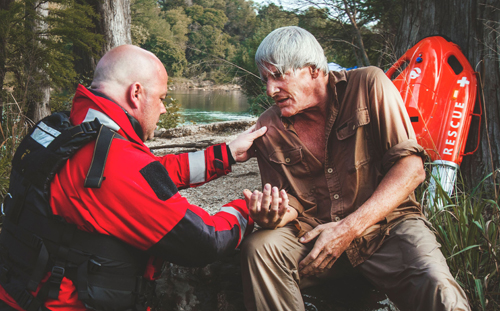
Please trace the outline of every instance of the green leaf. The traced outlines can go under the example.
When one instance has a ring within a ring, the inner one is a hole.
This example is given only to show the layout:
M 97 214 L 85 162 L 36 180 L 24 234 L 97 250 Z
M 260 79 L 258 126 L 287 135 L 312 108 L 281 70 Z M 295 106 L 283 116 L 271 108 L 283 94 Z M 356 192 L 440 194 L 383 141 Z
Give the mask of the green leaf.
M 447 258 L 447 260 L 448 260 L 464 252 L 474 248 L 480 247 L 482 245 L 471 245 L 473 246 L 469 246 L 454 254 Z
M 483 311 L 486 310 L 486 299 L 481 280 L 477 279 L 475 279 L 476 292 L 479 298 L 481 305 Z

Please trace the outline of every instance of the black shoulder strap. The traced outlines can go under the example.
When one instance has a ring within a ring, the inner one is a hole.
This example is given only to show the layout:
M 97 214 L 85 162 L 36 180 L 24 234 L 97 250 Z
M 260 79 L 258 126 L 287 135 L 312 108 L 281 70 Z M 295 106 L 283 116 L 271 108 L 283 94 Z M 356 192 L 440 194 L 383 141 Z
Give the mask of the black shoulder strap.
M 101 125 L 95 146 L 92 160 L 91 165 L 88 172 L 85 180 L 84 187 L 91 188 L 100 188 L 102 182 L 105 178 L 103 174 L 110 146 L 113 139 L 116 133 L 111 130 L 105 126 Z

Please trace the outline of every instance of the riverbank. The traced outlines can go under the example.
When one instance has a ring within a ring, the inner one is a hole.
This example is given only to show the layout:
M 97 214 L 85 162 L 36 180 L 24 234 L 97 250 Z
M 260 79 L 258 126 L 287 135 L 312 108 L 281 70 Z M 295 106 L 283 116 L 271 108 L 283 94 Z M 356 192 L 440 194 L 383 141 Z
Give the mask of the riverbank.
M 226 91 L 235 90 L 241 90 L 241 87 L 237 84 L 228 84 L 218 85 L 213 82 L 214 81 L 199 79 L 175 78 L 170 78 L 168 84 L 169 90 L 185 90 L 189 89 L 208 90 L 228 90 Z

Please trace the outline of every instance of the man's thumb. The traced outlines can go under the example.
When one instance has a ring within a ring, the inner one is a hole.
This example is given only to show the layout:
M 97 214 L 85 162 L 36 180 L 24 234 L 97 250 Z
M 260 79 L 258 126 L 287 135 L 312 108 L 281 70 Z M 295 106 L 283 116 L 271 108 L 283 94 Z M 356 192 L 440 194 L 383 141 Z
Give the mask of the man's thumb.
M 267 127 L 265 126 L 261 127 L 260 129 L 256 130 L 251 133 L 253 137 L 253 139 L 255 139 L 265 134 L 267 130 Z
M 250 190 L 246 189 L 244 189 L 243 192 L 243 194 L 245 198 L 245 200 L 248 206 L 252 193 Z
M 303 235 L 299 240 L 302 243 L 307 243 L 311 241 L 320 234 L 321 230 L 317 227 Z

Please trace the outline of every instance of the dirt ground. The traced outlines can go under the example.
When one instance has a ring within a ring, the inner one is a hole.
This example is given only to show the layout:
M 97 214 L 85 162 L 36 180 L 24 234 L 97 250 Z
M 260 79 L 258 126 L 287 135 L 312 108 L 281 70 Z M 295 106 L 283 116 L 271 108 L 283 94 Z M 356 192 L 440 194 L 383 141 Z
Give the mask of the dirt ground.
M 260 175 L 258 169 L 257 160 L 255 158 L 243 163 L 238 163 L 232 166 L 232 172 L 227 175 L 195 188 L 182 189 L 180 193 L 187 198 L 190 203 L 201 207 L 211 214 L 216 213 L 225 204 L 236 199 L 243 199 L 242 191 L 246 188 L 252 191 L 256 189 L 261 189 Z M 152 141 L 147 142 L 148 147 L 178 144 L 185 144 L 201 142 L 205 145 L 208 140 L 210 145 L 227 142 L 228 143 L 236 138 L 238 134 L 244 130 L 240 128 L 235 130 L 230 127 L 215 132 L 211 131 L 196 133 L 196 126 L 193 134 L 180 137 L 167 138 L 157 137 Z M 160 156 L 169 153 L 178 153 L 188 151 L 200 150 L 204 148 L 183 148 L 175 147 L 177 148 L 153 149 L 154 154 Z M 238 126 L 233 126 L 236 128 L 241 127 L 241 122 Z

